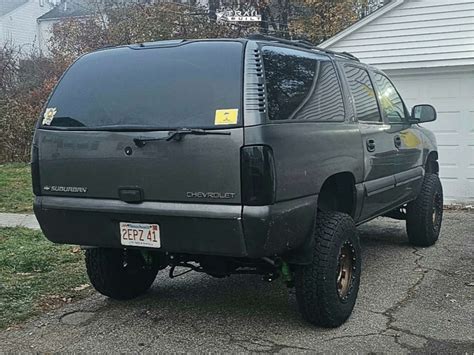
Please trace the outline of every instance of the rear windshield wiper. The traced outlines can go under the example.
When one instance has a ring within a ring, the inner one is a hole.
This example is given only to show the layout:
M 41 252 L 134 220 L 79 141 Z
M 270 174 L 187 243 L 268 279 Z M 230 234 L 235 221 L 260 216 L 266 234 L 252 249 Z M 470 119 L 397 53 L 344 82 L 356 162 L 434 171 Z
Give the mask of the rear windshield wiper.
M 172 141 L 170 140 L 180 141 L 184 135 L 192 134 L 190 135 L 231 135 L 231 132 L 222 132 L 210 130 L 182 128 L 169 132 L 167 137 L 155 138 L 138 137 L 133 139 L 135 145 L 139 147 L 143 147 L 147 142 L 154 141 L 161 141 L 159 140 Z

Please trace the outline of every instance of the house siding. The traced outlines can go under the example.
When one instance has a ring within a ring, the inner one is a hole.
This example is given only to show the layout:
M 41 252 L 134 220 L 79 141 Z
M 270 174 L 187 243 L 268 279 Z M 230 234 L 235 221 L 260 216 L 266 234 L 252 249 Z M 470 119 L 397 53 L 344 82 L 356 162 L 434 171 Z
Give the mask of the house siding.
M 51 53 L 50 52 L 49 48 L 50 44 L 49 42 L 52 36 L 52 31 L 54 24 L 59 21 L 57 20 L 43 20 L 38 22 L 38 37 L 39 39 L 40 49 L 43 54 L 43 55 L 47 56 Z
M 474 0 L 455 0 L 451 1 L 423 0 L 407 0 L 402 2 L 398 1 L 399 5 L 395 4 L 393 9 L 362 26 L 357 30 L 338 40 L 334 41 L 329 40 L 327 45 L 321 45 L 336 51 L 345 51 L 354 54 L 364 62 L 374 65 L 383 70 L 468 65 L 474 64 Z
M 22 48 L 22 50 L 27 51 L 33 49 L 33 48 L 38 49 L 40 45 L 38 37 L 38 33 L 37 18 L 50 10 L 51 8 L 47 1 L 44 1 L 44 5 L 40 7 L 40 0 L 31 0 L 21 6 L 1 17 L 0 18 L 0 44 L 7 42 L 12 41 L 14 45 Z

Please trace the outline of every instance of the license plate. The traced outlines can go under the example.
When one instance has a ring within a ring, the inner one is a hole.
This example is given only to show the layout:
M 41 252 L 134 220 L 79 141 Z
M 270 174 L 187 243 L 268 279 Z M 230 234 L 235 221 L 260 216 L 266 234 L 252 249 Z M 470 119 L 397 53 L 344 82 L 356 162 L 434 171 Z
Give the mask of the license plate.
M 156 248 L 161 248 L 160 237 L 160 229 L 158 224 L 146 224 L 138 223 L 120 222 L 120 227 L 121 243 L 122 245 L 143 247 Z

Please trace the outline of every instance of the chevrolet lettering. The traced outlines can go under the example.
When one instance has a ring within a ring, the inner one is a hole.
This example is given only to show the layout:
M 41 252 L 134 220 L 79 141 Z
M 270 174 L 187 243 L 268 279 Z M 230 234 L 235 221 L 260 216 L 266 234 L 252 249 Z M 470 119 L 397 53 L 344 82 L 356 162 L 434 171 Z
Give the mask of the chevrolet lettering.
M 236 194 L 235 193 L 227 192 L 223 193 L 217 192 L 187 192 L 186 194 L 187 198 L 192 198 L 209 199 L 207 198 L 216 199 L 232 199 L 234 198 Z

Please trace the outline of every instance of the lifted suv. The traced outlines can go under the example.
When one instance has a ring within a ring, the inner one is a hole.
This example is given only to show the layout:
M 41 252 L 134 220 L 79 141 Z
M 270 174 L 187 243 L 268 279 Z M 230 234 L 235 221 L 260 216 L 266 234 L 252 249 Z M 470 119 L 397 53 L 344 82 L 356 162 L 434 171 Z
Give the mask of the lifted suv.
M 382 215 L 406 220 L 409 242 L 420 247 L 435 244 L 441 227 L 443 196 L 438 174 L 437 151 L 434 135 L 417 124 L 436 119 L 436 111 L 429 105 L 416 105 L 410 114 L 393 84 L 383 72 L 359 62 L 354 56 L 326 51 L 300 42 L 257 36 L 249 39 L 186 40 L 146 43 L 101 50 L 83 56 L 68 69 L 52 94 L 37 125 L 32 150 L 32 173 L 35 196 L 34 210 L 45 236 L 53 242 L 83 245 L 90 281 L 99 292 L 115 299 L 130 299 L 144 293 L 152 284 L 158 271 L 169 266 L 171 277 L 178 266 L 220 277 L 241 273 L 262 274 L 269 281 L 281 275 L 290 287 L 295 287 L 301 315 L 314 325 L 338 327 L 350 316 L 357 297 L 361 271 L 361 251 L 355 226 Z

